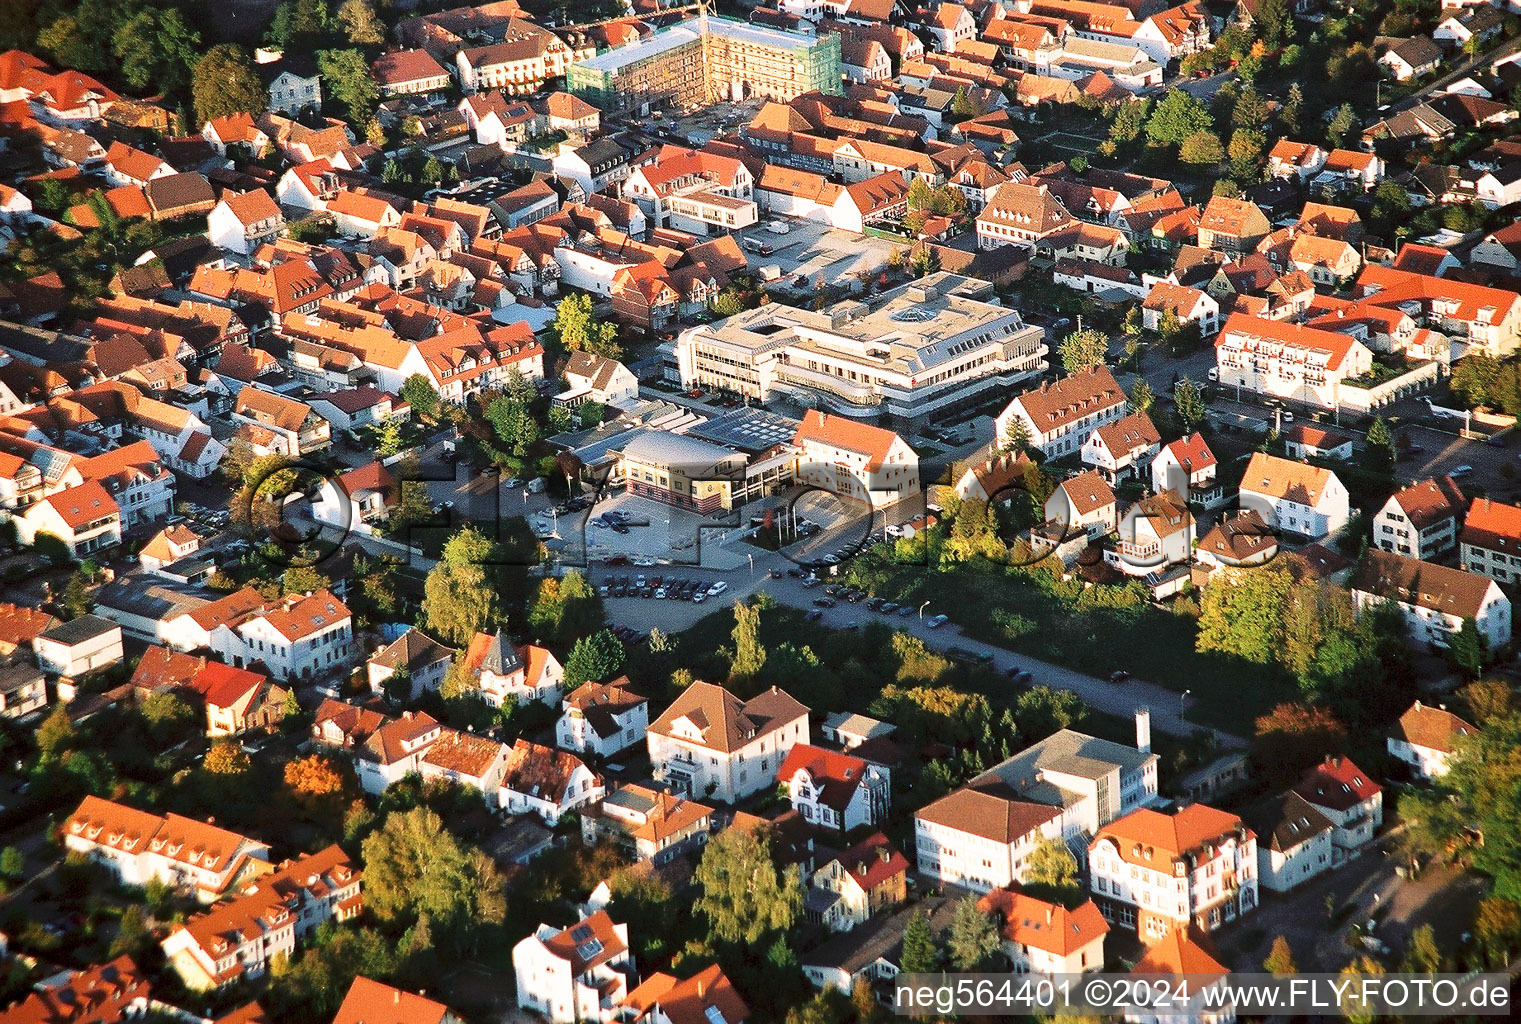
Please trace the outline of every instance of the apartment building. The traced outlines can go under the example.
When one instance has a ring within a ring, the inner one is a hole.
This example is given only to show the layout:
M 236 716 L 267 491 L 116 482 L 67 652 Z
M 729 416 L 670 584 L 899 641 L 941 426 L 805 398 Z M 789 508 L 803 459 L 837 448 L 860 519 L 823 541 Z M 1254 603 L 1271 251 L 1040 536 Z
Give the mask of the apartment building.
M 1023 244 L 1033 248 L 1035 243 L 1075 223 L 1074 218 L 1047 185 L 1034 185 L 1023 182 L 1010 182 L 1001 186 L 976 217 L 977 244 L 980 249 L 991 249 L 1010 244 Z
M 704 845 L 713 829 L 713 807 L 660 790 L 629 784 L 614 789 L 601 799 L 582 807 L 582 839 L 589 844 L 609 840 L 626 858 L 637 862 L 648 861 L 660 865 Z
M 1243 388 L 1260 395 L 1300 402 L 1326 409 L 1338 409 L 1341 403 L 1340 384 L 1372 370 L 1372 351 L 1352 335 L 1235 312 L 1227 320 L 1215 343 L 1217 380 L 1222 386 Z
M 452 72 L 466 95 L 497 88 L 514 95 L 531 93 L 543 86 L 547 79 L 563 77 L 577 57 L 590 55 L 590 48 L 575 52 L 556 34 L 529 21 L 512 18 L 503 29 L 501 39 L 483 46 L 465 47 L 455 54 Z
M 701 236 L 730 234 L 754 225 L 759 217 L 754 195 L 755 181 L 746 165 L 734 158 L 666 144 L 652 162 L 643 164 L 633 170 L 620 186 L 623 197 L 634 202 L 643 210 L 653 227 L 667 227 Z
M 1096 902 L 1106 919 L 1136 933 L 1145 942 L 1153 942 L 1173 931 L 1187 931 L 1191 926 L 1207 932 L 1254 910 L 1258 903 L 1257 836 L 1235 815 L 1196 803 L 1170 814 L 1147 808 L 1138 809 L 1102 827 L 1087 848 L 1090 884 Z
M 771 302 L 716 323 L 683 330 L 674 347 L 678 370 L 683 386 L 713 389 L 767 401 L 777 392 L 803 396 L 810 406 L 855 419 L 886 419 L 894 423 L 917 424 L 982 401 L 1000 388 L 1011 387 L 1045 370 L 1047 350 L 1042 328 L 1026 325 L 1017 311 L 1000 306 L 991 284 L 947 272 L 941 272 L 889 290 L 869 303 L 849 300 L 815 312 Z
M 692 684 L 648 727 L 647 743 L 656 781 L 666 784 L 679 795 L 714 799 L 729 803 L 776 785 L 781 763 L 794 745 L 809 742 L 808 708 L 775 686 L 744 702 L 722 687 L 701 681 Z
M 143 886 L 153 880 L 194 894 L 201 902 L 210 902 L 242 888 L 243 884 L 273 869 L 268 845 L 211 824 L 173 814 L 159 815 L 93 796 L 87 796 L 63 824 L 64 848 L 73 853 L 80 853 L 107 869 L 122 885 Z
M 626 676 L 608 683 L 587 682 L 565 696 L 556 729 L 556 742 L 561 748 L 608 758 L 633 745 L 644 741 L 648 724 L 648 700 L 630 689 Z
M 1355 608 L 1359 611 L 1390 601 L 1402 611 L 1411 643 L 1447 648 L 1466 620 L 1473 620 L 1488 650 L 1496 651 L 1508 643 L 1512 635 L 1511 602 L 1492 578 L 1476 573 L 1377 550 L 1369 550 L 1349 583 Z
M 250 385 L 241 389 L 234 400 L 232 421 L 252 429 L 258 446 L 266 448 L 269 452 L 287 455 L 293 458 L 314 453 L 331 446 L 331 424 L 306 403 Z
M 514 946 L 512 955 L 519 1006 L 557 1024 L 580 1024 L 584 1022 L 607 1023 L 614 1020 L 625 1001 L 632 981 L 637 977 L 628 943 L 628 924 L 614 923 L 605 910 L 599 910 L 561 930 L 544 923 Z
M 1460 534 L 1460 564 L 1471 572 L 1480 574 L 1502 583 L 1511 583 L 1521 578 L 1521 508 L 1486 498 L 1473 498 Z
M 161 944 L 168 963 L 189 990 L 200 991 L 218 988 L 241 978 L 259 978 L 277 956 L 292 956 L 298 942 L 327 921 L 343 922 L 357 916 L 361 908 L 361 873 L 337 844 L 319 852 L 281 863 L 275 870 L 246 885 L 240 893 L 216 903 L 209 910 L 175 926 Z
M 237 618 L 217 623 L 210 631 L 208 644 L 225 662 L 239 667 L 262 661 L 274 678 L 308 680 L 343 669 L 356 657 L 351 615 L 347 607 L 326 589 L 306 595 L 294 594 L 274 602 L 267 602 Z
M 792 443 L 798 450 L 797 481 L 802 484 L 875 506 L 888 505 L 921 492 L 918 454 L 895 432 L 815 410 L 806 412 Z
M 1277 893 L 1284 893 L 1331 869 L 1335 823 L 1291 789 L 1260 803 L 1249 815 L 1252 829 L 1258 836 L 1258 876 L 1261 887 Z
M 1462 513 L 1466 500 L 1450 477 L 1444 476 L 1415 482 L 1393 494 L 1375 516 L 1372 524 L 1374 545 L 1382 550 L 1423 560 L 1432 560 L 1456 547 Z
M 1117 422 L 1129 411 L 1129 400 L 1110 370 L 1103 365 L 1092 369 L 1071 374 L 1054 383 L 1046 383 L 1015 398 L 995 419 L 995 437 L 1001 442 L 1011 437 L 1011 422 L 1018 420 L 1029 445 L 1038 449 L 1049 459 L 1079 451 L 1095 429 Z
M 882 912 L 900 906 L 907 898 L 908 859 L 894 847 L 886 836 L 878 832 L 846 849 L 819 867 L 809 880 L 809 891 L 804 905 L 810 921 L 820 924 L 832 931 L 848 931 Z
M 1100 969 L 1104 963 L 1104 940 L 1110 928 L 1092 899 L 1071 908 L 1007 888 L 998 888 L 979 898 L 978 909 L 997 918 L 1000 938 L 1000 947 L 1015 974 L 1077 974 Z
M 1417 311 L 1419 325 L 1465 339 L 1473 350 L 1497 359 L 1513 354 L 1521 343 L 1521 295 L 1507 289 L 1489 287 L 1445 277 L 1430 276 L 1370 263 L 1364 267 L 1354 286 L 1354 293 L 1376 305 Z

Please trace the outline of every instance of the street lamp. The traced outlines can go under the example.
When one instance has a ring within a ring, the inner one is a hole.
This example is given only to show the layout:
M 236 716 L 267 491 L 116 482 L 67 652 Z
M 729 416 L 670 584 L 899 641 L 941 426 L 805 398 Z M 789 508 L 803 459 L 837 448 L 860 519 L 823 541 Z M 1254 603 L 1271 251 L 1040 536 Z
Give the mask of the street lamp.
M 924 617 L 924 610 L 931 601 L 927 600 L 919 606 L 918 613 L 919 619 L 922 621 Z
M 1191 689 L 1185 689 L 1180 696 L 1180 723 L 1184 722 L 1186 713 L 1186 702 L 1191 693 Z

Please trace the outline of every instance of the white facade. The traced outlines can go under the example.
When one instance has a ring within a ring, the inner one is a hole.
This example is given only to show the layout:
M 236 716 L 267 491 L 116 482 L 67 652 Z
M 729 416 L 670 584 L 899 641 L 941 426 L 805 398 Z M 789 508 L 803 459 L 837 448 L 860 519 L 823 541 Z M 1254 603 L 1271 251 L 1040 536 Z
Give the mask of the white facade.
M 573 953 L 550 947 L 562 931 L 542 923 L 534 933 L 519 941 L 512 949 L 518 1006 L 557 1024 L 580 1024 L 585 1021 L 606 1024 L 614 1019 L 628 991 L 628 982 L 634 971 L 633 958 L 627 947 L 628 926 L 607 921 L 618 941 L 614 951 L 606 949 L 606 929 L 601 925 L 606 913 L 599 913 L 591 923 L 578 923 L 565 930 L 571 932 Z M 581 941 L 573 942 L 576 935 L 582 935 Z
M 915 817 L 915 848 L 919 872 L 928 877 L 981 892 L 1023 883 L 1027 876 L 1027 859 L 1043 840 L 1061 841 L 1063 815 L 1057 807 L 1030 811 L 1029 827 L 1012 836 L 987 835 L 982 827 L 973 832 L 970 820 L 966 826 L 929 820 L 924 813 L 935 815 L 937 806 L 933 804 Z M 987 794 L 974 794 L 978 799 L 972 800 L 952 794 L 952 798 L 962 799 L 986 812 L 986 825 L 996 826 L 998 817 L 1007 801 Z

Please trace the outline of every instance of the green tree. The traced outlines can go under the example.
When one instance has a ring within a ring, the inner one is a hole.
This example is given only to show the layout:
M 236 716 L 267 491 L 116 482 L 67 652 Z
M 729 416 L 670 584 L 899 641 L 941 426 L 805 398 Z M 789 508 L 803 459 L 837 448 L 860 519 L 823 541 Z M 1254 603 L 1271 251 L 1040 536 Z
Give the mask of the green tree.
M 1419 925 L 1412 933 L 1400 969 L 1409 973 L 1426 974 L 1440 973 L 1447 970 L 1448 962 L 1436 939 L 1434 928 L 1430 923 Z
M 1277 935 L 1274 940 L 1269 955 L 1263 964 L 1263 970 L 1276 976 L 1290 976 L 1299 973 L 1287 939 L 1282 935 Z
M 1175 385 L 1173 395 L 1175 410 L 1180 421 L 1186 429 L 1194 430 L 1204 423 L 1206 408 L 1201 390 L 1191 379 L 1184 377 Z
M 969 972 L 987 970 L 1000 946 L 1000 937 L 991 915 L 979 909 L 977 897 L 967 896 L 956 903 L 947 943 L 947 950 L 951 964 L 958 970 Z
M 246 52 L 237 45 L 224 43 L 212 47 L 195 65 L 191 87 L 196 116 L 202 123 L 238 113 L 260 114 L 266 109 L 267 93 Z
M 1275 51 L 1293 39 L 1294 31 L 1293 14 L 1288 0 L 1261 0 L 1252 18 L 1252 27 L 1256 36 L 1269 51 Z
M 1340 147 L 1345 141 L 1348 134 L 1357 123 L 1356 114 L 1350 103 L 1346 103 L 1339 107 L 1327 125 L 1326 131 L 1328 141 L 1334 146 Z
M 1199 651 L 1216 651 L 1237 656 L 1258 664 L 1272 664 L 1283 646 L 1284 609 L 1291 581 L 1288 572 L 1274 565 L 1247 571 L 1230 572 L 1223 586 L 1206 588 L 1202 600 L 1196 643 Z
M 1485 661 L 1485 641 L 1472 616 L 1465 616 L 1458 632 L 1454 635 L 1448 649 L 1449 662 L 1466 678 L 1475 680 L 1482 671 Z
M 294 566 L 281 573 L 281 588 L 284 595 L 315 593 L 332 587 L 332 581 L 313 567 L 305 566 Z
M 1396 456 L 1395 440 L 1392 432 L 1382 415 L 1378 415 L 1369 427 L 1366 437 L 1366 451 L 1370 467 L 1379 471 L 1386 471 L 1392 466 Z
M 430 629 L 448 642 L 458 645 L 468 642 L 475 632 L 484 629 L 499 618 L 500 606 L 488 567 L 498 564 L 500 556 L 496 544 L 474 528 L 467 526 L 450 538 L 437 562 L 425 580 L 423 611 Z
M 912 914 L 904 931 L 900 961 L 900 968 L 903 973 L 931 973 L 937 970 L 940 964 L 940 951 L 929 923 L 927 913 L 920 911 Z
M 1133 382 L 1130 394 L 1130 403 L 1135 410 L 1148 413 L 1155 404 L 1155 395 L 1151 386 L 1144 378 L 1137 376 Z
M 1209 112 L 1200 101 L 1182 89 L 1172 89 L 1152 111 L 1145 128 L 1147 138 L 1152 145 L 1165 146 L 1180 146 L 1193 135 L 1211 130 L 1213 122 Z
M 337 10 L 337 20 L 341 24 L 349 42 L 356 47 L 379 45 L 385 41 L 385 27 L 379 18 L 371 0 L 344 0 Z
M 709 937 L 714 942 L 755 948 L 788 932 L 802 912 L 803 886 L 796 867 L 781 873 L 770 855 L 769 840 L 751 831 L 730 828 L 719 832 L 704 850 L 694 878 L 702 891 L 694 909 L 707 920 Z
M 1138 138 L 1145 129 L 1150 106 L 1150 100 L 1131 100 L 1121 104 L 1116 110 L 1114 118 L 1110 126 L 1109 140 L 1119 145 L 1128 144 Z
M 330 49 L 317 51 L 317 62 L 328 96 L 343 107 L 347 114 L 349 123 L 358 131 L 374 117 L 379 101 L 379 88 L 362 53 L 354 49 Z
M 1020 416 L 1011 416 L 1005 427 L 1003 441 L 1003 448 L 1008 451 L 1021 452 L 1026 450 L 1031 440 L 1031 433 L 1028 425 Z
M 567 351 L 586 351 L 614 359 L 622 359 L 622 350 L 617 341 L 617 325 L 609 320 L 598 320 L 593 313 L 593 303 L 590 295 L 578 292 L 563 297 L 556 308 L 556 315 L 550 326 L 551 336 Z
M 589 681 L 600 682 L 610 680 L 622 667 L 626 656 L 622 643 L 610 630 L 603 629 L 577 640 L 565 662 L 565 686 L 573 687 Z
M 25 859 L 20 849 L 14 846 L 6 846 L 0 853 L 0 877 L 13 880 L 19 879 L 25 874 Z
M 366 908 L 381 924 L 404 928 L 425 919 L 442 947 L 458 953 L 474 952 L 485 928 L 504 923 L 507 914 L 504 880 L 490 857 L 480 851 L 462 844 L 444 828 L 439 816 L 427 807 L 389 813 L 381 827 L 360 844 L 365 871 Z
M 1108 337 L 1104 332 L 1093 328 L 1082 328 L 1069 334 L 1058 346 L 1058 353 L 1065 371 L 1070 374 L 1091 370 L 1107 363 Z
M 310 52 L 328 38 L 332 23 L 327 0 L 284 0 L 277 9 L 267 31 L 268 40 L 277 49 L 295 52 Z
M 1260 175 L 1261 163 L 1266 142 L 1266 137 L 1260 130 L 1248 128 L 1239 128 L 1232 134 L 1227 154 L 1231 162 L 1231 173 L 1238 180 L 1244 182 L 1255 182 Z
M 735 315 L 743 311 L 744 307 L 741 297 L 732 289 L 725 289 L 713 298 L 710 302 L 710 308 L 718 317 L 729 317 Z
M 1476 912 L 1473 929 L 1474 939 L 1482 952 L 1486 962 L 1491 969 L 1498 969 L 1506 965 L 1521 943 L 1521 909 L 1510 899 L 1493 896 L 1481 901 Z
M 1078 869 L 1074 858 L 1064 842 L 1058 839 L 1041 839 L 1029 856 L 1025 884 L 1029 886 L 1040 886 L 1057 894 L 1070 895 L 1078 890 Z
M 759 638 L 761 605 L 757 602 L 736 602 L 733 606 L 735 625 L 731 633 L 735 647 L 730 669 L 730 678 L 737 683 L 749 683 L 758 677 L 766 661 L 766 651 Z
M 35 741 L 40 757 L 44 761 L 49 761 L 60 757 L 65 751 L 72 749 L 77 740 L 77 733 L 68 714 L 67 707 L 62 703 L 57 703 L 54 709 L 36 730 Z
M 1342 982 L 1348 986 L 1349 995 L 1341 1013 L 1350 1024 L 1371 1024 L 1379 1018 L 1365 1002 L 1362 997 L 1363 988 L 1360 978 L 1385 974 L 1387 969 L 1376 960 L 1367 956 L 1359 956 L 1339 972 Z
M 1219 136 L 1212 131 L 1202 131 L 1190 135 L 1179 147 L 1179 158 L 1182 162 L 1197 165 L 1217 165 L 1224 159 L 1225 153 Z
M 1281 128 L 1289 135 L 1297 135 L 1301 128 L 1301 120 L 1303 115 L 1304 103 L 1303 91 L 1299 82 L 1291 82 L 1286 98 L 1279 111 L 1278 117 Z

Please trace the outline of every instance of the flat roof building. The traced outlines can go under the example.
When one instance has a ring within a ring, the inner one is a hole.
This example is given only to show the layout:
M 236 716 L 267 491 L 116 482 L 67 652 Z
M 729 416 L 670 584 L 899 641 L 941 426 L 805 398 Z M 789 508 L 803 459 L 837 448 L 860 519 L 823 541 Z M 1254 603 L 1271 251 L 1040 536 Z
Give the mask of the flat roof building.
M 817 312 L 773 303 L 682 332 L 674 348 L 682 385 L 734 392 L 765 402 L 776 392 L 802 398 L 805 404 L 857 419 L 915 423 L 983 400 L 991 389 L 1011 386 L 1045 370 L 1047 349 L 1042 328 L 1026 325 L 1017 311 L 999 305 L 991 284 L 944 271 L 885 292 L 870 304 L 849 299 Z

